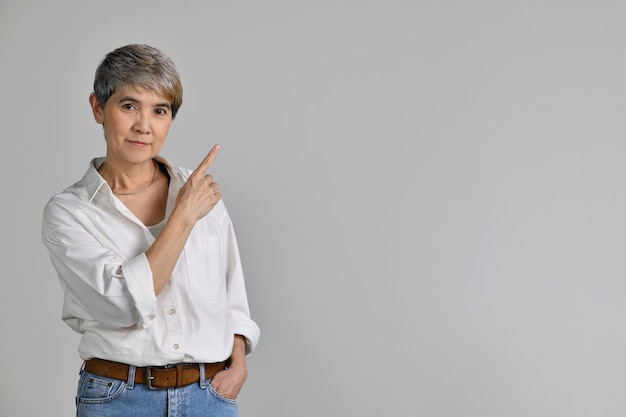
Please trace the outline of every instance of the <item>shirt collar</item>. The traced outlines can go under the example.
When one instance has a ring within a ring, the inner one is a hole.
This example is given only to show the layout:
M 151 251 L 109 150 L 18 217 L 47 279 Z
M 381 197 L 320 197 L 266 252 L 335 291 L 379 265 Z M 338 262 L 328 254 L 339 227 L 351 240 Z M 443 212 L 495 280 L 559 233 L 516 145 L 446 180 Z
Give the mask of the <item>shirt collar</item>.
M 86 189 L 89 201 L 93 200 L 99 190 L 104 186 L 108 187 L 107 183 L 102 176 L 98 173 L 97 169 L 104 163 L 105 159 L 104 157 L 93 158 L 90 163 L 87 171 L 84 175 L 82 180 Z
M 105 161 L 105 157 L 98 157 L 91 160 L 89 167 L 82 180 L 86 189 L 89 201 L 92 201 L 101 189 L 108 190 L 108 193 L 112 194 L 112 191 L 104 179 L 97 170 Z M 160 163 L 164 164 L 168 170 L 171 180 L 176 180 L 182 183 L 186 182 L 186 177 L 175 167 L 168 161 L 160 156 L 156 156 L 155 160 Z

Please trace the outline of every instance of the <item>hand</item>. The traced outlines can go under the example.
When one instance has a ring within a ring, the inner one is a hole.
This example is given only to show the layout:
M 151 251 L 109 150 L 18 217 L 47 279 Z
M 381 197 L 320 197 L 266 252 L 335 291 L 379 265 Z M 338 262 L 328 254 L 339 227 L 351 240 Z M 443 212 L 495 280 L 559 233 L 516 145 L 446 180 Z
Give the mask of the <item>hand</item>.
M 205 158 L 193 172 L 180 190 L 176 202 L 176 208 L 186 213 L 191 221 L 195 222 L 207 215 L 221 198 L 218 185 L 210 174 L 205 174 L 219 152 L 220 145 L 215 144 Z
M 211 386 L 217 393 L 226 398 L 234 400 L 236 399 L 247 378 L 247 369 L 244 362 L 243 364 L 235 365 L 217 373 L 211 381 Z

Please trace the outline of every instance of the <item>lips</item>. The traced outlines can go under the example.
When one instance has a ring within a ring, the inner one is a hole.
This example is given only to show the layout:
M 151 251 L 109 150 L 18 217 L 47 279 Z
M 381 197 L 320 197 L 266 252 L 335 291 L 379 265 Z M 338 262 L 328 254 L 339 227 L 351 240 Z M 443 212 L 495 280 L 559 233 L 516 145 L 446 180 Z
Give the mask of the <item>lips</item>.
M 127 141 L 134 146 L 139 147 L 145 147 L 149 145 L 149 143 L 138 141 Z

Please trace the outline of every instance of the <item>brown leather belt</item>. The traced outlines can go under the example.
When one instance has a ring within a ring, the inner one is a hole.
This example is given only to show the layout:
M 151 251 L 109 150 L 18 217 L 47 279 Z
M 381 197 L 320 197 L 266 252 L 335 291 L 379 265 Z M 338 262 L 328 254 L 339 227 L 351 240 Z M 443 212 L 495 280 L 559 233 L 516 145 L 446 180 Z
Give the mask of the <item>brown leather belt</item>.
M 226 366 L 226 362 L 217 362 L 219 363 L 195 364 L 180 364 L 164 366 L 150 367 L 136 367 L 134 382 L 138 384 L 145 384 L 150 389 L 180 388 L 180 387 L 198 382 L 200 377 L 200 366 L 205 366 L 205 379 L 213 378 L 219 371 L 224 370 Z M 125 364 L 116 362 L 99 359 L 90 359 L 85 362 L 83 369 L 88 372 L 97 375 L 124 381 L 128 380 L 129 370 L 130 366 Z

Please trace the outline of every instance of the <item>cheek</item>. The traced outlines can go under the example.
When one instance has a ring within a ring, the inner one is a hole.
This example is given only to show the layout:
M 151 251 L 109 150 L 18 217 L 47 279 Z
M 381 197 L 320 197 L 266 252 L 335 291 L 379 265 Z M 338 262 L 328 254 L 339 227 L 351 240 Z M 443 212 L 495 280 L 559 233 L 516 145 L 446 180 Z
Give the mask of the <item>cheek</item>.
M 103 123 L 103 128 L 105 137 L 107 141 L 114 141 L 119 137 L 119 133 L 116 125 L 114 124 L 107 123 Z
M 157 129 L 159 140 L 162 142 L 166 139 L 168 133 L 171 125 L 171 123 L 165 123 L 163 124 L 158 126 Z
M 118 135 L 122 134 L 130 129 L 132 125 L 132 122 L 122 117 L 114 115 L 104 118 L 103 124 L 105 131 L 111 135 Z

